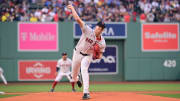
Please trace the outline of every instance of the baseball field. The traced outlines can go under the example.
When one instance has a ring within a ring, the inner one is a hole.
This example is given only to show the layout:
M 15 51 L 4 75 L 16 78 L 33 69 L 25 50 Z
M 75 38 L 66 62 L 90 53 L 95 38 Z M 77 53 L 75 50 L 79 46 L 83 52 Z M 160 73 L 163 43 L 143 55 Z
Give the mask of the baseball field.
M 90 101 L 112 101 L 110 100 L 117 101 L 180 101 L 180 82 L 178 81 L 169 82 L 171 81 L 167 82 L 98 82 L 94 83 L 93 81 L 90 85 L 90 89 L 91 93 L 90 92 L 91 97 Z M 8 85 L 4 85 L 0 82 L 0 91 L 2 91 L 6 93 L 1 95 L 0 96 L 0 101 L 77 101 L 81 100 L 82 94 L 82 88 L 78 88 L 76 85 L 76 88 L 77 92 L 72 92 L 71 90 L 71 86 L 70 84 L 66 82 L 60 83 L 56 86 L 55 92 L 49 92 L 50 89 L 52 84 L 51 82 L 46 82 L 44 83 L 9 83 Z

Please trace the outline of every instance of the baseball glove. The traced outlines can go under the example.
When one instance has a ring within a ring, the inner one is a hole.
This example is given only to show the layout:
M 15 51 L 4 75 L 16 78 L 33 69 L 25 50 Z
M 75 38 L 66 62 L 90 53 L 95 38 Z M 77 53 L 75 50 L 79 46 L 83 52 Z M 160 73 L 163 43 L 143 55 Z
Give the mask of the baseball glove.
M 100 55 L 100 48 L 98 44 L 96 42 L 93 47 L 94 49 L 93 55 L 93 59 L 99 59 Z

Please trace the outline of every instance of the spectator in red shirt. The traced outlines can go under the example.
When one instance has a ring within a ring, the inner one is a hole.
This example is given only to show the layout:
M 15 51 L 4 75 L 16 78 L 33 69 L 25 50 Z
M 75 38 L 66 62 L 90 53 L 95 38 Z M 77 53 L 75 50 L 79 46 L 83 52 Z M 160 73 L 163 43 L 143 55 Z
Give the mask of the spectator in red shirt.
M 124 22 L 125 22 L 129 23 L 130 21 L 130 16 L 127 12 L 124 16 Z
M 137 14 L 136 11 L 133 11 L 132 16 L 133 14 L 133 21 L 136 22 L 136 18 Z
M 57 12 L 54 16 L 54 21 L 57 22 L 59 21 L 58 17 L 59 19 L 58 14 Z
M 143 22 L 141 23 L 146 22 L 146 16 L 143 12 L 140 16 L 140 22 Z

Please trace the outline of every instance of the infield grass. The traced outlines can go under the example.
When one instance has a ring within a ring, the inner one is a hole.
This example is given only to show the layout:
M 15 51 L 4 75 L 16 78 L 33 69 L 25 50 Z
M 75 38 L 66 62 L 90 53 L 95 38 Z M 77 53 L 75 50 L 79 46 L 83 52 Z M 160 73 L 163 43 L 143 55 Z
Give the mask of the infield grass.
M 155 94 L 154 93 L 152 94 L 145 94 L 148 95 L 158 96 L 167 97 L 176 98 L 180 98 L 180 94 L 163 94 L 159 93 Z
M 180 84 L 90 84 L 90 91 L 102 92 L 107 91 L 180 91 Z M 27 93 L 38 92 L 45 92 L 49 91 L 52 85 L 51 83 L 41 84 L 34 84 L 36 83 L 30 84 L 32 83 L 26 84 L 25 85 L 20 83 L 18 84 L 11 84 L 6 86 L 2 85 L 0 85 L 0 91 L 13 93 L 16 92 L 23 92 Z M 67 92 L 71 91 L 71 84 L 69 83 L 58 83 L 55 89 L 55 91 L 62 92 Z M 77 91 L 82 91 L 82 88 L 80 89 L 76 86 Z
M 5 95 L 0 95 L 0 98 L 4 98 L 16 96 L 22 96 L 22 94 L 11 94 L 13 95 L 7 94 L 3 94 Z

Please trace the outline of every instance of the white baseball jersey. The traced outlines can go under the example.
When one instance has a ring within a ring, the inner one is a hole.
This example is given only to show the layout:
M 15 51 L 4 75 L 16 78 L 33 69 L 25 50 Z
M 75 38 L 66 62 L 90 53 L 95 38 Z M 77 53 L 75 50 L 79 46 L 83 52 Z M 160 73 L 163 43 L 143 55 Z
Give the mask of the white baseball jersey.
M 104 39 L 101 35 L 101 40 L 97 40 L 93 29 L 91 28 L 90 28 L 86 23 L 82 29 L 81 27 L 82 33 L 81 37 L 80 39 L 76 46 L 76 50 L 85 54 L 92 54 L 93 52 L 93 45 L 96 43 L 98 43 L 100 47 L 100 51 L 103 52 L 105 51 L 106 44 Z
M 61 72 L 65 73 L 70 72 L 70 68 L 72 64 L 72 63 L 71 59 L 68 58 L 65 60 L 62 59 L 58 60 L 57 67 L 60 68 L 60 72 Z

